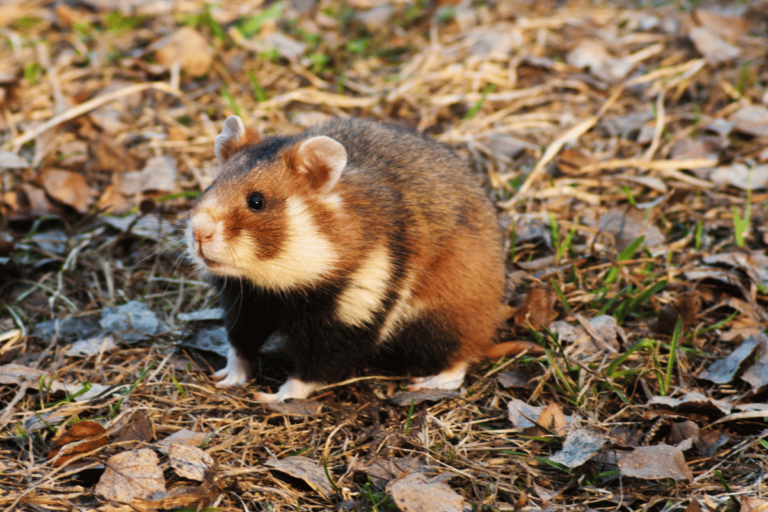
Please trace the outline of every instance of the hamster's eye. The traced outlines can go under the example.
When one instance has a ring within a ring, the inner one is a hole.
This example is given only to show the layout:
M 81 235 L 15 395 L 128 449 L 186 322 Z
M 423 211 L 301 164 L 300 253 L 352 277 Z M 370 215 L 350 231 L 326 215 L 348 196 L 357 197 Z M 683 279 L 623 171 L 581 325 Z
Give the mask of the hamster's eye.
M 248 206 L 252 211 L 257 212 L 263 210 L 265 206 L 265 200 L 261 194 L 257 193 L 253 193 L 248 196 L 247 202 Z
M 205 188 L 204 193 L 209 191 L 211 189 L 212 185 L 209 185 L 209 186 Z

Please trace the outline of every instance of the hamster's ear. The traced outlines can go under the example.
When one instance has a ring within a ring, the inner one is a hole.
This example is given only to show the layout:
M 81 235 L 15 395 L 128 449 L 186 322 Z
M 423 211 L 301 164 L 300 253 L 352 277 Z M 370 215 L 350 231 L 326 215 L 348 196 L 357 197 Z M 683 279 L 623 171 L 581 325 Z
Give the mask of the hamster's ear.
M 260 138 L 259 134 L 253 129 L 245 127 L 240 117 L 232 115 L 228 117 L 225 121 L 222 131 L 215 139 L 215 152 L 217 159 L 220 164 L 224 164 L 237 151 L 247 144 L 259 142 Z
M 311 185 L 321 193 L 329 193 L 337 183 L 347 163 L 347 153 L 343 145 L 328 136 L 316 136 L 301 142 L 293 154 L 293 165 L 300 174 L 305 174 Z

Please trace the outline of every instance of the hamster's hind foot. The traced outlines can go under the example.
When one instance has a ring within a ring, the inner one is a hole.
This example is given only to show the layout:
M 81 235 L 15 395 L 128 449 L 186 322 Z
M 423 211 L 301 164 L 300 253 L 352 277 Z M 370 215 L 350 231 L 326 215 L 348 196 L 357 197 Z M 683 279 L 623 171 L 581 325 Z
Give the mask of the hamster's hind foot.
M 438 374 L 428 377 L 413 379 L 413 384 L 407 389 L 410 391 L 416 391 L 422 389 L 437 389 L 452 390 L 457 389 L 462 385 L 468 365 L 466 362 L 461 362 L 453 367 Z
M 321 383 L 305 382 L 295 378 L 289 378 L 279 389 L 277 393 L 268 393 L 258 392 L 254 393 L 254 399 L 259 402 L 266 403 L 279 403 L 289 399 L 302 399 L 306 398 L 317 389 L 323 385 Z
M 251 378 L 252 370 L 250 361 L 241 355 L 234 347 L 230 347 L 227 357 L 227 365 L 222 369 L 214 373 L 211 378 L 215 381 L 217 387 L 232 387 L 245 385 Z

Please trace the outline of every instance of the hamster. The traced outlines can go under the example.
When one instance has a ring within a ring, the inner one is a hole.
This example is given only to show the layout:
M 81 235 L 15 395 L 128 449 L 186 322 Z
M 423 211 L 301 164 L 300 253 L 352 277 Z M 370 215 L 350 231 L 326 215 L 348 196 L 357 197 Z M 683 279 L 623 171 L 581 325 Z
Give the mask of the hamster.
M 360 119 L 337 119 L 309 129 L 300 135 L 260 137 L 254 130 L 245 128 L 239 116 L 229 116 L 215 142 L 215 153 L 222 171 L 191 211 L 186 234 L 189 255 L 220 294 L 231 348 L 225 368 L 213 374 L 220 387 L 244 385 L 252 375 L 251 363 L 269 335 L 279 334 L 296 366 L 292 376 L 274 393 L 256 393 L 257 401 L 270 402 L 306 397 L 321 386 L 346 379 L 356 369 L 371 365 L 388 367 L 417 378 L 411 388 L 459 388 L 470 363 L 483 357 L 503 355 L 514 343 L 494 344 L 501 321 L 505 274 L 501 237 L 494 211 L 483 190 L 475 184 L 466 165 L 448 148 L 426 137 L 387 125 Z

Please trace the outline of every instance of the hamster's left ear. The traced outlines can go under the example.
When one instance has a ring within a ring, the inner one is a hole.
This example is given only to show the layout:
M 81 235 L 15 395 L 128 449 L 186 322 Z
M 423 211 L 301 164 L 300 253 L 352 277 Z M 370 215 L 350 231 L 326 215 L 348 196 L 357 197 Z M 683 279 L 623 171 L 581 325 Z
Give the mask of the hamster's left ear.
M 232 115 L 225 120 L 224 126 L 221 132 L 215 139 L 215 153 L 219 163 L 223 164 L 230 159 L 232 155 L 247 144 L 256 143 L 260 140 L 260 136 L 254 129 L 245 127 L 240 117 Z
M 311 186 L 321 193 L 329 193 L 337 183 L 347 163 L 347 152 L 342 144 L 327 136 L 316 136 L 305 140 L 300 143 L 293 153 L 293 167 L 301 174 L 305 175 Z

